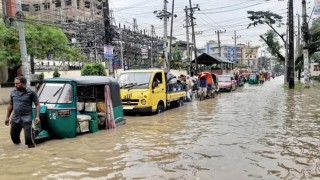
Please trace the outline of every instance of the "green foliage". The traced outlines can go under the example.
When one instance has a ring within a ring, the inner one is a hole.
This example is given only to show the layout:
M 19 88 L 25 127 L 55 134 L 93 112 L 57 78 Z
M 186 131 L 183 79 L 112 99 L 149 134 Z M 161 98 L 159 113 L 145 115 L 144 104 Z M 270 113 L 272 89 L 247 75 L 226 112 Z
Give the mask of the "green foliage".
M 304 84 L 299 81 L 295 81 L 295 84 L 294 89 L 296 90 L 300 90 L 304 89 Z M 287 83 L 286 82 L 283 86 L 285 90 L 289 90 L 289 84 Z
M 278 26 L 276 27 L 282 27 L 280 26 L 285 24 L 283 22 L 282 24 L 283 17 L 275 13 L 273 13 L 269 11 L 247 11 L 247 13 L 251 16 L 247 17 L 253 22 L 251 24 L 250 22 L 247 28 L 254 26 L 254 27 L 260 24 L 265 24 L 269 26 L 282 40 L 284 42 L 285 42 L 284 38 L 285 34 L 281 34 L 275 29 L 274 25 Z
M 93 63 L 91 64 L 87 64 L 82 68 L 81 73 L 82 76 L 106 76 L 106 72 L 104 66 L 100 63 Z
M 170 63 L 171 68 L 179 68 L 183 65 L 182 64 L 183 52 L 180 48 L 179 45 L 176 45 L 172 50 L 172 58 L 171 65 Z
M 45 76 L 43 72 L 40 74 L 39 75 L 39 80 L 42 81 L 43 80 Z M 60 76 L 60 75 L 59 74 L 59 76 Z
M 320 81 L 320 74 L 319 76 L 314 76 L 310 78 L 317 81 Z
M 27 51 L 28 55 L 30 55 L 32 59 L 36 57 L 37 58 L 45 58 L 48 54 L 52 54 L 56 57 L 65 57 L 70 60 L 75 60 L 80 61 L 84 59 L 84 56 L 80 52 L 79 48 L 72 46 L 67 45 L 68 39 L 62 30 L 58 28 L 50 26 L 46 26 L 42 24 L 30 23 L 27 22 L 25 25 L 25 32 Z M 21 67 L 20 52 L 19 39 L 18 30 L 16 26 L 6 28 L 3 22 L 4 21 L 0 21 L 0 62 L 4 62 L 8 65 L 9 71 L 10 76 L 15 76 L 14 74 L 20 65 Z
M 284 62 L 285 61 L 285 57 L 281 54 L 281 49 L 282 47 L 280 43 L 277 39 L 276 35 L 281 38 L 281 39 L 285 47 L 285 40 L 284 38 L 285 34 L 281 34 L 276 30 L 274 26 L 281 27 L 281 25 L 285 25 L 282 23 L 283 17 L 275 13 L 273 13 L 269 11 L 248 11 L 249 16 L 248 18 L 253 22 L 249 23 L 248 28 L 252 26 L 256 26 L 260 24 L 265 24 L 269 26 L 272 30 L 267 31 L 264 35 L 260 35 L 260 38 L 265 42 L 268 47 L 268 52 L 274 56 L 277 57 L 280 62 Z
M 244 64 L 235 64 L 234 67 L 243 68 L 248 68 L 248 65 Z
M 59 75 L 61 75 L 57 69 L 55 69 L 53 75 L 54 78 L 59 77 L 61 76 Z

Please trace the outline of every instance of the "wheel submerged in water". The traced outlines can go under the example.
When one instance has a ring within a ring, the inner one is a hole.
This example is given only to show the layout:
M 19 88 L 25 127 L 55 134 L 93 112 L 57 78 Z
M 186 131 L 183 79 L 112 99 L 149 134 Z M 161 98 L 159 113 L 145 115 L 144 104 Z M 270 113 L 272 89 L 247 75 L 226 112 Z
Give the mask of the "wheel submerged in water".
M 156 113 L 159 114 L 163 112 L 164 112 L 164 108 L 163 105 L 159 104 L 158 104 L 157 108 Z

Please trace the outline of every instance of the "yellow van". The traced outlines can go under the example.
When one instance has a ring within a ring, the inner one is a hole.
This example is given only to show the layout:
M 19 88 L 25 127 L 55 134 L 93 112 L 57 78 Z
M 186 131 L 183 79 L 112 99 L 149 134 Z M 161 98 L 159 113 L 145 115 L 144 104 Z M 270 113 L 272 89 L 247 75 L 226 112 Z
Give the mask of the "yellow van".
M 131 70 L 122 72 L 118 77 L 118 81 L 120 86 L 120 91 L 124 112 L 152 113 L 156 112 L 159 113 L 163 112 L 168 106 L 179 106 L 183 105 L 184 99 L 186 96 L 186 91 L 183 84 L 175 82 L 167 82 L 167 73 L 163 70 L 159 69 L 157 70 Z

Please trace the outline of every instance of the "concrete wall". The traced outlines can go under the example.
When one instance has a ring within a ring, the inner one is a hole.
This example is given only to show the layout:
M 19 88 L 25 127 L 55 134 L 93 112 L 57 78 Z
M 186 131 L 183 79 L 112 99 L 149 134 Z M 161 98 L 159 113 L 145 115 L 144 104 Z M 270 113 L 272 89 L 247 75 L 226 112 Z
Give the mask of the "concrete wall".
M 77 70 L 73 71 L 59 71 L 60 75 L 60 77 L 73 76 L 81 76 L 81 72 L 80 70 Z M 43 71 L 44 75 L 44 78 L 52 78 L 53 76 L 53 72 L 55 71 Z M 43 72 L 35 72 L 35 74 L 40 74 Z
M 0 105 L 5 104 L 7 104 L 10 100 L 10 95 L 11 91 L 15 88 L 13 87 L 9 88 L 0 88 L 0 95 L 1 93 L 0 98 Z

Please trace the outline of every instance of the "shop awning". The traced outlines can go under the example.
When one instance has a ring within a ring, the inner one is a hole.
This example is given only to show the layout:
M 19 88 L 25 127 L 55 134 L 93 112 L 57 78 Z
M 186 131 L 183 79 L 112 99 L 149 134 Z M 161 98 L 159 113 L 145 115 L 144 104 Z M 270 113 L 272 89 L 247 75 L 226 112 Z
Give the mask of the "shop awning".
M 230 61 L 225 58 L 219 56 L 213 55 L 209 55 L 205 53 L 201 54 L 201 55 L 197 57 L 197 63 L 199 64 L 203 64 L 207 66 L 214 64 L 222 64 L 220 63 L 227 64 L 232 64 L 234 63 Z M 195 63 L 195 60 L 193 60 L 192 63 Z

